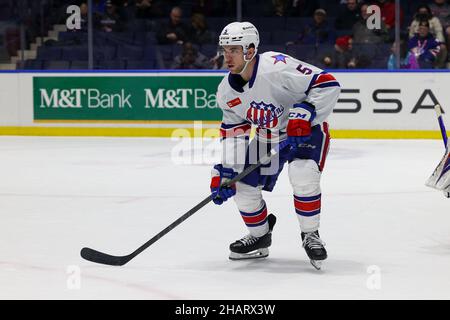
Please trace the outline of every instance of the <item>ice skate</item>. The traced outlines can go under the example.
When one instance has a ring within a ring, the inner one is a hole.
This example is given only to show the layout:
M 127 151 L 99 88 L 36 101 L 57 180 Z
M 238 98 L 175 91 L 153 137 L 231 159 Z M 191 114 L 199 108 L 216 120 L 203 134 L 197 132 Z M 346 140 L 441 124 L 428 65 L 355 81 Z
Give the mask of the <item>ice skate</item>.
M 269 230 L 266 234 L 260 237 L 255 237 L 250 234 L 246 236 L 241 239 L 236 241 L 230 245 L 230 253 L 229 260 L 238 260 L 253 259 L 264 258 L 269 255 L 269 250 L 268 248 L 271 244 L 271 233 L 276 222 L 276 217 L 272 214 L 268 215 Z
M 325 243 L 320 239 L 319 232 L 315 231 L 316 232 L 302 233 L 301 234 L 303 245 L 312 265 L 318 270 L 320 270 L 322 266 L 322 261 L 327 258 L 327 253 L 324 247 Z

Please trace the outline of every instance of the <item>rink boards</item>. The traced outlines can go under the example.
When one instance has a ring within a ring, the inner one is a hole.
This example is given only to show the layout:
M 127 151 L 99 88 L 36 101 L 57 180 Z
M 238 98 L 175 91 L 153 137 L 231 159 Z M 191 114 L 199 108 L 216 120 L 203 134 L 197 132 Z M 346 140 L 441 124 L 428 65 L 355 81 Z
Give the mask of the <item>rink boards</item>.
M 217 137 L 222 112 L 216 106 L 215 95 L 217 86 L 226 73 L 221 71 L 193 72 L 164 72 L 71 72 L 4 72 L 0 73 L 0 134 L 5 135 L 114 136 L 144 136 L 167 137 L 175 136 L 198 137 Z M 329 119 L 332 136 L 338 138 L 441 138 L 433 106 L 439 103 L 444 109 L 444 121 L 450 125 L 450 120 L 447 114 L 450 110 L 450 72 L 347 72 L 333 71 L 343 91 Z

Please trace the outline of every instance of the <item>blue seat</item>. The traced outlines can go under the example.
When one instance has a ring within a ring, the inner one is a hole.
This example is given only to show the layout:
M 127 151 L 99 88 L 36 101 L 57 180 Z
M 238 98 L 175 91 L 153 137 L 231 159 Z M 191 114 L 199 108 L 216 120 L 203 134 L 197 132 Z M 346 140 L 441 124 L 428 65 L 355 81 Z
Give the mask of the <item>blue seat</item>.
M 88 68 L 88 61 L 84 61 L 74 60 L 75 61 L 71 61 L 70 66 L 71 69 L 74 70 L 87 70 Z
M 280 29 L 273 31 L 272 42 L 274 44 L 278 44 L 278 45 L 282 44 L 284 45 L 288 42 L 294 42 L 298 40 L 299 36 L 299 32 L 290 30 L 278 30 Z
M 99 60 L 111 60 L 115 59 L 116 55 L 116 46 L 94 46 L 94 59 Z
M 225 27 L 226 23 L 226 18 L 218 17 L 210 17 L 207 19 L 207 23 L 208 25 L 210 30 L 215 30 L 219 32 Z
M 171 45 L 157 45 L 156 47 L 157 53 L 161 55 L 163 59 L 171 59 L 174 57 L 173 52 L 173 46 Z
M 253 24 L 258 28 L 260 25 L 260 18 L 258 18 L 262 15 L 256 15 L 252 16 L 246 16 L 242 17 L 242 21 L 246 21 L 249 22 Z M 244 1 L 242 2 L 244 3 L 248 0 Z
M 304 29 L 305 25 L 307 25 L 313 21 L 313 19 L 308 17 L 289 17 L 287 18 L 286 19 L 286 24 L 285 28 L 286 30 L 295 31 L 300 31 Z
M 354 44 L 353 47 L 353 51 L 358 54 L 363 55 L 369 58 L 370 59 L 374 59 L 376 55 L 377 51 L 377 45 L 375 44 Z
M 88 36 L 86 32 L 60 32 L 58 35 L 58 40 L 61 42 L 67 42 L 82 43 L 86 43 L 87 41 Z
M 37 59 L 42 60 L 60 60 L 62 56 L 62 52 L 61 47 L 52 47 L 42 46 L 38 48 L 37 53 Z
M 145 32 L 147 29 L 147 23 L 146 19 L 136 19 L 136 18 L 134 19 L 129 21 L 126 25 L 126 29 L 130 32 Z
M 132 32 L 111 32 L 109 33 L 104 33 L 103 37 L 104 36 L 108 45 L 114 45 L 133 44 L 134 40 L 134 33 Z
M 100 69 L 119 70 L 124 70 L 125 68 L 125 60 L 118 59 L 120 60 L 113 60 L 107 61 L 109 60 L 99 61 L 97 65 L 96 63 L 95 69 Z
M 218 48 L 219 47 L 215 44 L 205 44 L 201 46 L 200 51 L 200 52 L 206 56 L 211 58 L 215 56 L 216 56 Z
M 65 60 L 87 60 L 88 58 L 88 50 L 87 46 L 64 46 L 66 47 L 62 47 L 62 59 Z
M 392 45 L 391 44 L 387 44 L 381 43 L 376 45 L 376 52 L 375 57 L 381 59 L 383 59 L 387 57 L 391 54 L 391 49 Z
M 372 60 L 372 61 L 369 67 L 371 69 L 387 69 L 387 65 L 388 57 L 384 58 L 386 59 L 376 59 Z
M 291 45 L 287 47 L 287 53 L 291 56 L 300 60 L 307 62 L 312 62 L 318 54 L 314 45 L 306 45 L 300 44 L 302 45 Z
M 257 26 L 258 30 L 260 31 L 264 31 L 273 32 L 273 30 L 280 29 L 285 29 L 286 22 L 286 18 L 284 17 L 261 17 L 259 20 L 259 26 Z
M 144 54 L 144 50 L 143 48 L 139 46 L 121 45 L 119 45 L 117 51 L 117 58 L 120 59 L 136 60 L 140 60 L 143 58 Z
M 317 53 L 328 52 L 331 50 L 332 51 L 334 51 L 334 44 L 320 44 L 317 48 Z M 310 45 L 313 46 L 314 48 L 314 45 Z
M 156 60 L 137 60 L 139 61 L 133 60 L 127 60 L 126 67 L 129 70 L 147 70 L 156 69 Z
M 146 32 L 138 31 L 140 32 L 134 32 L 133 41 L 133 45 L 137 45 L 140 46 L 145 45 L 146 41 Z
M 258 49 L 258 52 L 261 53 L 272 51 L 281 52 L 281 53 L 285 53 L 286 49 L 284 45 L 260 45 Z
M 48 61 L 44 61 L 43 65 L 43 69 L 50 70 L 66 70 L 70 69 L 70 65 L 69 61 L 63 61 L 55 60 L 57 61 L 52 61 L 46 60 Z
M 336 37 L 347 36 L 349 36 L 353 34 L 353 30 L 351 29 L 342 29 L 338 30 L 335 30 Z
M 148 44 L 157 44 L 156 33 L 157 32 L 150 31 L 145 34 L 145 43 Z
M 39 70 L 43 69 L 43 61 L 41 60 L 26 60 L 24 66 L 24 70 Z
M 262 31 L 260 32 L 259 33 L 260 39 L 260 43 L 265 44 L 271 44 L 272 42 L 272 33 L 269 31 Z

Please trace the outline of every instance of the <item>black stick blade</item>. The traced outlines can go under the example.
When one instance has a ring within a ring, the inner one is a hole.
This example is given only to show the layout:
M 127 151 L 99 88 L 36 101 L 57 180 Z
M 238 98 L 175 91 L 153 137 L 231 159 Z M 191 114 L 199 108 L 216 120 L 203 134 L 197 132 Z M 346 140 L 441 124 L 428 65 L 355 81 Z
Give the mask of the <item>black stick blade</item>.
M 101 264 L 117 266 L 121 266 L 125 264 L 130 260 L 129 256 L 114 256 L 107 254 L 88 248 L 84 248 L 83 247 L 80 253 L 82 258 L 89 261 Z

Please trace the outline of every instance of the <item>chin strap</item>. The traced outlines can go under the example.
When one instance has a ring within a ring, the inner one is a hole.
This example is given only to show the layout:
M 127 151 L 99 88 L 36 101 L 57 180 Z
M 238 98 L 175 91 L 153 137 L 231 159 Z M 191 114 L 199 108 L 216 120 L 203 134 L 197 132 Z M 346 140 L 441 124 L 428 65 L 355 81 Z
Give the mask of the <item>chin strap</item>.
M 258 50 L 255 47 L 255 51 L 252 57 L 253 58 L 251 58 L 247 60 L 246 58 L 247 50 L 244 54 L 244 61 L 246 62 L 243 68 L 239 74 L 239 75 L 243 75 L 242 74 L 246 69 L 246 68 L 251 60 L 253 60 L 253 59 L 256 55 Z

